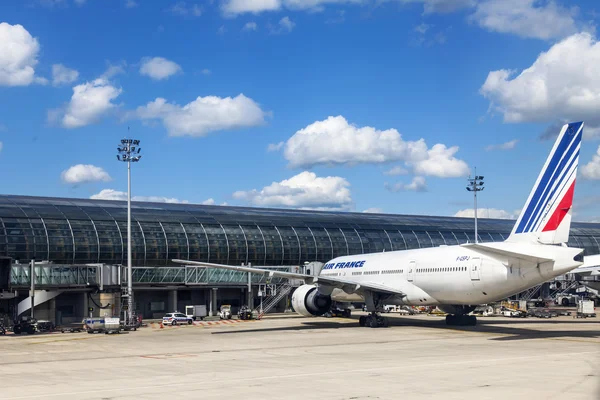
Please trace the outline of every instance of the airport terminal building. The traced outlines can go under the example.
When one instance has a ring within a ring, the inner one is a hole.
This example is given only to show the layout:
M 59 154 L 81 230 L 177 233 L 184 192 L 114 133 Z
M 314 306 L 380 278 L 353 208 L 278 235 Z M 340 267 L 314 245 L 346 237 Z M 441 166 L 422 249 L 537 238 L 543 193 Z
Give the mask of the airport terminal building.
M 324 263 L 336 256 L 461 244 L 474 241 L 474 224 L 471 218 L 312 211 L 164 203 L 132 202 L 132 259 L 137 307 L 146 319 L 191 303 L 210 304 L 212 310 L 224 302 L 243 304 L 250 287 L 264 284 L 263 277 L 249 277 L 244 273 L 202 268 L 193 270 L 171 263 L 172 258 L 235 265 L 247 264 L 300 270 L 306 263 L 316 261 Z M 63 309 L 62 315 L 82 314 L 89 304 L 67 307 L 67 303 L 82 303 L 72 297 L 90 290 L 88 281 L 100 280 L 98 273 L 90 272 L 94 265 L 127 266 L 127 202 L 115 201 L 2 195 L 0 199 L 0 256 L 12 258 L 11 288 L 24 296 L 30 285 L 26 265 L 33 259 L 51 261 L 55 267 L 50 275 L 42 270 L 36 274 L 36 287 L 60 290 L 53 309 Z M 600 254 L 600 223 L 572 223 L 569 246 L 584 248 L 586 255 Z M 514 220 L 478 219 L 479 242 L 502 241 L 510 234 Z M 56 266 L 63 266 L 60 278 L 56 278 Z M 87 271 L 84 282 L 81 271 Z

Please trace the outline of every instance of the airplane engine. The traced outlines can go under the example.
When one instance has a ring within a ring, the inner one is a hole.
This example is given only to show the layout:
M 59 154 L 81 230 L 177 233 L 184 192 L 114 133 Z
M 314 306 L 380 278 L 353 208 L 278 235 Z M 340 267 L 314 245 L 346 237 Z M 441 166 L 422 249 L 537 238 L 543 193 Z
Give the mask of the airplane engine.
M 330 310 L 332 303 L 331 296 L 320 293 L 315 285 L 302 285 L 295 290 L 292 296 L 292 307 L 297 313 L 303 316 L 320 316 Z
M 476 306 L 456 305 L 439 305 L 438 308 L 443 312 L 454 315 L 466 315 L 475 310 Z

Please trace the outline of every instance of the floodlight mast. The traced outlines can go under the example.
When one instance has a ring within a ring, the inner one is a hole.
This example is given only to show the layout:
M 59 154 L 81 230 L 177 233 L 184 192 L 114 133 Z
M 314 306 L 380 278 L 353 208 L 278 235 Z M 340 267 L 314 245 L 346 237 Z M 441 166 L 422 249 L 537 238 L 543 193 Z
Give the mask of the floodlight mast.
M 477 192 L 483 190 L 484 188 L 483 176 L 478 176 L 476 173 L 476 167 L 474 170 L 475 175 L 473 179 L 469 174 L 468 182 L 468 186 L 466 188 L 468 191 L 473 192 L 474 198 L 474 211 L 475 233 L 475 243 L 478 243 L 478 235 L 477 212 Z
M 125 317 L 127 325 L 134 325 L 133 304 L 132 275 L 132 261 L 131 238 L 131 163 L 139 161 L 141 157 L 140 153 L 141 149 L 139 146 L 140 141 L 133 139 L 122 139 L 120 145 L 117 149 L 118 150 L 117 159 L 127 163 L 128 175 L 128 179 L 127 226 L 127 281 L 128 309 Z

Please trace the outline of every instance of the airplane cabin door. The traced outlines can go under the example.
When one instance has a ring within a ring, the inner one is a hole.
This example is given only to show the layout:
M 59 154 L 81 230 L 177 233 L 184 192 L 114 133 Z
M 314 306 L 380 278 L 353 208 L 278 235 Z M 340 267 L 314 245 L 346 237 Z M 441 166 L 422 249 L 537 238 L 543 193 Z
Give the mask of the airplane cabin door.
M 414 280 L 416 269 L 416 261 L 410 261 L 409 263 L 408 270 L 407 279 L 409 282 L 413 282 Z
M 470 277 L 472 281 L 478 281 L 480 280 L 481 260 L 479 257 L 476 257 L 472 258 L 469 264 L 470 273 Z

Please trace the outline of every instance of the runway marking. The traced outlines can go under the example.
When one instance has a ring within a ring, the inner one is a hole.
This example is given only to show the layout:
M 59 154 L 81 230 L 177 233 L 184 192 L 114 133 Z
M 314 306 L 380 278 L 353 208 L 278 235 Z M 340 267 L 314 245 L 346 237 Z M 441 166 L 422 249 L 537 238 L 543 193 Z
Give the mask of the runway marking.
M 72 341 L 89 340 L 95 338 L 93 337 L 75 337 L 77 338 L 72 338 L 53 340 L 43 341 L 28 343 L 24 343 L 27 345 L 47 344 L 49 343 L 64 342 Z
M 258 381 L 309 377 L 335 375 L 354 373 L 358 373 L 363 374 L 369 372 L 374 372 L 404 369 L 439 367 L 441 362 L 439 360 L 432 363 L 401 365 L 389 367 L 363 368 L 340 370 L 334 370 L 295 374 L 285 374 L 261 376 L 244 378 L 236 378 L 236 382 L 247 381 L 254 382 Z M 161 388 L 192 387 L 218 384 L 223 383 L 231 383 L 231 378 L 217 380 L 191 381 L 176 383 L 136 386 L 136 387 L 129 386 L 121 388 L 102 388 L 102 393 L 114 392 L 155 390 Z M 582 352 L 575 353 L 571 352 L 563 353 L 550 353 L 538 356 L 509 357 L 490 359 L 479 359 L 464 361 L 444 361 L 443 366 L 455 365 L 495 363 L 506 361 L 529 360 L 561 356 L 571 357 L 580 355 L 599 354 L 600 350 L 596 351 Z M 65 392 L 52 394 L 44 393 L 46 394 L 12 397 L 6 397 L 5 400 L 10 400 L 74 396 L 90 394 L 98 394 L 98 389 L 93 390 L 89 390 Z

